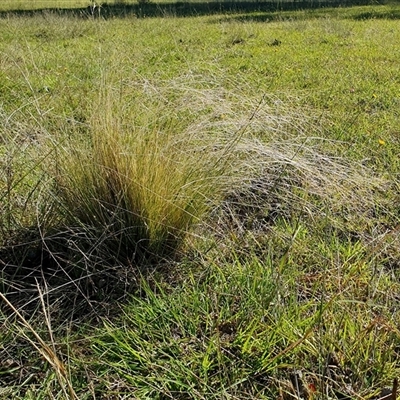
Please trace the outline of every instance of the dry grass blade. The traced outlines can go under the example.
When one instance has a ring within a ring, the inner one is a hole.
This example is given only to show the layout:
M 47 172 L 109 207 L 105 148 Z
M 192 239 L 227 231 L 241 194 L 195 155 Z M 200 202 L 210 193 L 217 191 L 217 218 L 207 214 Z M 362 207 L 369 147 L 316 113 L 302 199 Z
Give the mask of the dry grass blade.
M 28 342 L 37 350 L 40 352 L 45 359 L 51 366 L 55 372 L 60 385 L 64 392 L 66 398 L 74 399 L 78 399 L 78 398 L 67 375 L 66 369 L 63 363 L 58 357 L 54 350 L 46 343 L 32 326 L 21 314 L 5 296 L 0 291 L 0 297 L 10 308 L 15 314 L 23 326 L 29 330 L 34 336 L 38 343 L 36 343 L 26 335 L 23 332 L 23 335 Z M 65 389 L 65 385 L 68 388 L 68 394 Z

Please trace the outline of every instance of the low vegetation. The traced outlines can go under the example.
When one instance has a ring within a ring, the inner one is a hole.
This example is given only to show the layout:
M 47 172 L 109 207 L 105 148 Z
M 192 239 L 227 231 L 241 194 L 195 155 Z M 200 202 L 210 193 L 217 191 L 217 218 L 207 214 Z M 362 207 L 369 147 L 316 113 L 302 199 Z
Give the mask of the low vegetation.
M 398 4 L 342 8 L 212 13 L 196 17 L 194 5 L 143 18 L 126 5 L 125 14 L 112 19 L 112 6 L 99 19 L 79 11 L 0 12 L 0 297 L 0 399 L 395 399 L 400 366 L 399 261 L 400 208 L 399 141 Z

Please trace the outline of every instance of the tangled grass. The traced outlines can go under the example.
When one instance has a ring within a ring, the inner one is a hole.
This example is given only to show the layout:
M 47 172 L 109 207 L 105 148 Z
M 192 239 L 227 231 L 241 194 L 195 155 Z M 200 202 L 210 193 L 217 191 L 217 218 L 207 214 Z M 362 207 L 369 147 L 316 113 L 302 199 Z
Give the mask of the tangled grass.
M 52 136 L 45 127 L 37 132 L 31 142 L 23 144 L 26 151 L 17 153 L 17 142 L 25 128 L 17 127 L 14 136 L 2 147 L 8 161 L 2 177 L 5 193 L 2 201 L 4 224 L 11 234 L 18 227 L 30 228 L 36 226 L 41 239 L 59 237 L 59 232 L 69 232 L 53 247 L 51 238 L 45 246 L 47 252 L 70 252 L 72 242 L 86 262 L 90 253 L 96 259 L 94 263 L 139 265 L 174 258 L 184 250 L 187 238 L 199 236 L 198 227 L 224 232 L 233 228 L 226 216 L 235 220 L 236 228 L 245 232 L 249 227 L 249 219 L 256 225 L 273 218 L 291 218 L 295 214 L 352 233 L 358 237 L 378 235 L 385 222 L 390 183 L 359 163 L 348 161 L 339 156 L 343 144 L 319 138 L 314 116 L 302 115 L 292 102 L 287 104 L 272 96 L 251 99 L 239 90 L 231 93 L 221 88 L 211 76 L 202 83 L 195 75 L 167 83 L 143 81 L 126 87 L 122 93 L 104 84 L 83 131 L 81 123 L 72 124 L 72 131 Z M 208 216 L 216 216 L 223 208 L 225 216 L 215 225 Z M 28 195 L 22 205 L 11 201 L 26 192 L 28 186 Z M 15 176 L 16 162 L 23 165 Z M 316 136 L 304 134 L 315 129 Z

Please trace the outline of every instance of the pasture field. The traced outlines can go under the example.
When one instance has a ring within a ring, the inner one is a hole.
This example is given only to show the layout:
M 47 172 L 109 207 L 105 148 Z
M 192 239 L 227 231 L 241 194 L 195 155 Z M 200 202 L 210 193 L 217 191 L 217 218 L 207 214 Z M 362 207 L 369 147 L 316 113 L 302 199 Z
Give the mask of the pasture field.
M 25 0 L 3 0 L 0 6 L 0 10 L 29 10 L 34 9 L 53 8 L 71 8 L 86 7 L 91 3 L 89 1 L 81 0 L 33 0 L 29 1 Z
M 256 9 L 205 13 L 202 6 L 178 4 L 167 8 L 150 4 L 143 8 L 108 6 L 106 14 L 94 16 L 82 12 L 49 10 L 33 12 L 29 0 L 0 3 L 0 399 L 396 399 L 400 364 L 400 37 L 398 4 L 271 11 Z M 87 7 L 88 2 L 69 2 L 71 8 Z M 65 8 L 60 0 L 51 6 Z

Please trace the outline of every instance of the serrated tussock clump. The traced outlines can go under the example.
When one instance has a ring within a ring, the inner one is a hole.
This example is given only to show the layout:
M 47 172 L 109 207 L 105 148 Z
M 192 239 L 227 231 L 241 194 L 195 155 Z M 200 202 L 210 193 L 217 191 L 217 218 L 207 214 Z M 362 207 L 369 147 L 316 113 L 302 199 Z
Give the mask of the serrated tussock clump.
M 91 119 L 91 131 L 89 140 L 79 144 L 74 141 L 64 146 L 56 176 L 57 195 L 67 223 L 90 229 L 108 250 L 116 259 L 133 262 L 173 256 L 181 247 L 187 234 L 193 225 L 200 222 L 210 203 L 210 199 L 218 196 L 219 182 L 225 179 L 229 155 L 225 151 L 229 144 L 213 139 L 199 138 L 195 132 L 181 131 L 173 126 L 134 126 L 113 112 L 113 105 L 109 104 Z
M 197 76 L 189 75 L 167 82 L 139 80 L 118 91 L 113 87 L 103 86 L 82 130 L 82 123 L 70 124 L 69 131 L 50 136 L 46 128 L 29 146 L 44 155 L 25 163 L 36 167 L 35 175 L 27 174 L 12 190 L 4 171 L 2 177 L 11 197 L 22 196 L 17 189 L 29 184 L 33 189 L 28 199 L 42 202 L 28 205 L 37 212 L 28 219 L 40 222 L 40 236 L 59 237 L 62 244 L 46 239 L 46 253 L 72 252 L 79 249 L 77 255 L 63 255 L 72 263 L 128 265 L 173 258 L 186 248 L 186 237 L 203 237 L 206 232 L 215 231 L 224 238 L 229 231 L 262 231 L 277 220 L 303 216 L 313 221 L 324 219 L 343 230 L 359 230 L 358 237 L 368 234 L 379 218 L 376 208 L 385 209 L 387 182 L 361 165 L 339 156 L 342 144 L 323 139 L 311 110 L 298 109 L 294 98 L 279 99 L 265 94 L 249 96 L 246 89 L 238 85 L 234 91 L 223 88 L 213 76 L 202 80 Z M 19 154 L 14 141 L 23 134 L 20 127 L 3 148 L 15 158 Z M 49 175 L 53 177 L 54 187 L 49 196 L 44 195 L 48 189 Z M 7 215 L 17 217 L 16 206 Z M 4 196 L 3 206 L 10 205 Z M 42 246 L 35 252 L 42 254 Z M 49 148 L 45 149 L 46 135 Z
M 305 116 L 300 125 L 298 111 L 288 108 L 266 97 L 238 102 L 238 94 L 232 94 L 220 88 L 195 89 L 183 86 L 156 87 L 147 83 L 141 86 L 142 106 L 135 105 L 132 111 L 114 99 L 110 93 L 102 95 L 96 110 L 89 119 L 90 138 L 64 142 L 55 174 L 56 194 L 67 224 L 86 230 L 85 238 L 93 236 L 92 246 L 105 255 L 124 263 L 133 263 L 174 257 L 184 248 L 185 239 L 195 226 L 206 223 L 206 229 L 217 227 L 206 216 L 215 213 L 222 201 L 224 210 L 232 216 L 232 207 L 247 215 L 246 207 L 262 210 L 268 209 L 278 217 L 291 218 L 291 210 L 299 210 L 313 216 L 332 210 L 331 218 L 345 206 L 353 213 L 366 213 L 375 202 L 375 191 L 383 190 L 385 183 L 360 166 L 324 153 L 325 141 L 304 135 L 305 126 L 312 130 L 312 119 Z M 148 107 L 152 101 L 153 120 L 144 120 L 140 107 Z M 222 229 L 230 229 L 225 219 Z M 329 145 L 331 152 L 335 145 L 332 141 Z M 154 100 L 155 91 L 161 100 Z M 165 106 L 166 98 L 172 102 Z

